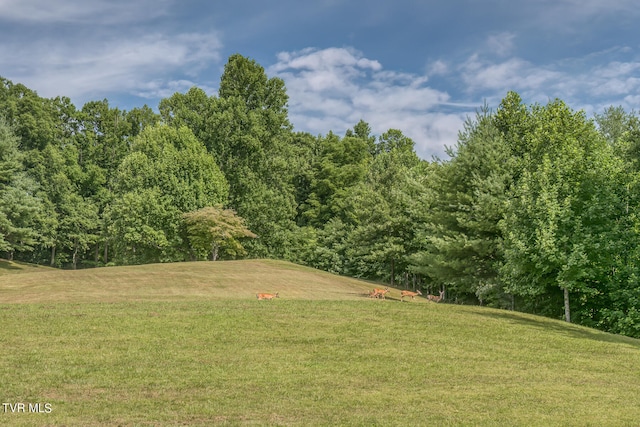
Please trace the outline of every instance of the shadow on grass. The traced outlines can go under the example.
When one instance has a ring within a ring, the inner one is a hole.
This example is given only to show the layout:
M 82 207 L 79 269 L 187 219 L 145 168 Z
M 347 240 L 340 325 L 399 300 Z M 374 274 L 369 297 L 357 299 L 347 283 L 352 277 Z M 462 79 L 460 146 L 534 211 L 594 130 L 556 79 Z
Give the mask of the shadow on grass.
M 478 312 L 477 314 L 483 316 L 519 324 L 544 330 L 557 332 L 573 338 L 588 339 L 604 342 L 629 345 L 640 350 L 640 340 L 629 337 L 609 333 L 570 323 L 563 323 L 552 319 L 527 317 L 521 313 L 506 311 L 502 312 L 496 311 L 488 311 L 484 312 Z
M 15 264 L 9 261 L 4 260 L 0 260 L 0 270 L 21 270 L 22 268 Z

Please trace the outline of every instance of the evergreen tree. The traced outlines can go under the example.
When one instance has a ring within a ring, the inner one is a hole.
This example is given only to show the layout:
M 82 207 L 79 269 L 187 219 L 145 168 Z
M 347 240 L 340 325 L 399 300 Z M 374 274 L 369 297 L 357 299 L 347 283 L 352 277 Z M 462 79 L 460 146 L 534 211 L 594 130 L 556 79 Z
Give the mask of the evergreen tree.
M 472 298 L 488 304 L 503 307 L 508 304 L 503 291 L 503 284 L 498 275 L 502 259 L 502 232 L 498 224 L 505 214 L 515 166 L 512 156 L 495 123 L 493 115 L 486 108 L 476 114 L 475 120 L 468 119 L 463 130 L 459 135 L 456 148 L 448 150 L 452 160 L 443 163 L 434 168 L 429 180 L 430 196 L 424 199 L 425 220 L 424 235 L 426 248 L 413 256 L 414 270 L 426 276 L 438 287 L 447 286 L 451 295 L 455 295 L 460 300 Z

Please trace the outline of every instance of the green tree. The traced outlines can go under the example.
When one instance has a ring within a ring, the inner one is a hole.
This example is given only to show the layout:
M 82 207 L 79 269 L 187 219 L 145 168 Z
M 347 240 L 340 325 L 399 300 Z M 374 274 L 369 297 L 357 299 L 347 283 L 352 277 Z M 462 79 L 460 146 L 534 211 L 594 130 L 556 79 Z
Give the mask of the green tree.
M 564 305 L 564 317 L 569 322 L 571 318 L 570 293 L 579 301 L 590 300 L 605 292 L 613 266 L 620 229 L 616 220 L 622 213 L 623 204 L 616 186 L 621 169 L 610 148 L 582 112 L 573 112 L 563 102 L 556 100 L 544 107 L 535 106 L 529 111 L 528 128 L 518 139 L 509 141 L 522 153 L 524 167 L 501 226 L 505 237 L 505 262 L 502 272 L 510 292 L 535 297 L 561 289 Z
M 234 55 L 229 58 L 222 76 L 218 98 L 213 104 L 213 114 L 208 122 L 209 131 L 205 143 L 218 160 L 221 169 L 229 182 L 230 189 L 229 206 L 247 221 L 248 227 L 261 237 L 247 243 L 247 248 L 252 255 L 280 257 L 284 256 L 295 231 L 296 204 L 293 180 L 296 175 L 295 163 L 290 161 L 293 153 L 291 126 L 288 120 L 287 102 L 288 98 L 283 81 L 277 78 L 268 78 L 263 68 L 254 61 L 239 55 Z
M 177 128 L 184 126 L 188 127 L 192 131 L 196 137 L 206 145 L 212 142 L 209 134 L 208 123 L 213 113 L 213 108 L 215 100 L 206 95 L 204 90 L 193 86 L 186 94 L 176 93 L 170 97 L 160 101 L 159 108 L 160 114 L 164 123 Z M 207 146 L 211 152 L 213 147 Z
M 17 136 L 20 149 L 26 151 L 43 148 L 52 141 L 57 140 L 60 135 L 60 128 L 56 120 L 57 116 L 56 110 L 51 100 L 39 97 L 37 93 L 20 84 L 15 84 L 8 80 L 0 77 L 0 110 L 8 124 L 13 127 L 13 132 Z
M 26 175 L 22 162 L 23 156 L 18 147 L 18 140 L 11 127 L 0 117 L 0 250 L 8 253 L 11 260 L 15 252 L 31 252 L 39 241 L 38 222 L 41 218 L 42 212 L 42 202 L 35 195 L 37 188 L 37 183 Z
M 366 278 L 388 280 L 393 286 L 397 278 L 408 274 L 408 256 L 418 249 L 419 242 L 416 238 L 417 225 L 420 221 L 418 205 L 421 193 L 425 191 L 424 180 L 426 173 L 424 166 L 413 150 L 414 144 L 412 140 L 406 137 L 398 130 L 392 129 L 380 136 L 377 154 L 370 165 L 365 179 L 354 187 L 347 198 L 346 210 L 354 220 L 355 227 L 349 235 L 348 244 L 351 249 L 349 258 L 345 261 L 349 266 L 347 271 L 353 275 Z M 389 144 L 391 140 L 403 142 L 399 144 Z
M 347 217 L 345 207 L 348 200 L 350 189 L 364 181 L 372 158 L 369 146 L 369 141 L 355 136 L 347 136 L 342 138 L 330 132 L 327 136 L 319 140 L 318 153 L 312 166 L 313 170 L 313 176 L 308 197 L 304 204 L 302 215 L 306 224 L 320 228 L 332 218 L 339 218 L 342 222 L 347 224 L 352 222 L 352 218 Z
M 187 127 L 177 129 L 164 125 L 146 127 L 133 141 L 132 152 L 123 161 L 119 167 L 115 183 L 116 196 L 106 215 L 110 223 L 110 235 L 121 245 L 116 248 L 118 262 L 125 262 L 129 259 L 139 262 L 183 260 L 189 255 L 182 225 L 182 214 L 208 206 L 226 203 L 228 195 L 228 184 L 213 158 Z
M 428 181 L 429 192 L 423 200 L 426 217 L 422 228 L 426 247 L 413 256 L 414 270 L 426 276 L 437 286 L 448 286 L 451 295 L 455 295 L 461 301 L 470 298 L 499 307 L 505 307 L 509 302 L 504 293 L 499 271 L 502 259 L 502 232 L 498 224 L 505 214 L 515 166 L 511 153 L 496 124 L 494 115 L 485 107 L 476 114 L 475 119 L 468 119 L 459 135 L 457 145 L 448 151 L 452 160 L 434 165 Z
M 234 258 L 242 256 L 246 253 L 239 239 L 245 237 L 254 238 L 258 237 L 246 227 L 243 219 L 237 216 L 233 210 L 210 206 L 191 212 L 183 214 L 191 247 L 197 254 L 201 255 L 209 253 L 212 261 L 217 261 L 221 251 L 227 256 Z

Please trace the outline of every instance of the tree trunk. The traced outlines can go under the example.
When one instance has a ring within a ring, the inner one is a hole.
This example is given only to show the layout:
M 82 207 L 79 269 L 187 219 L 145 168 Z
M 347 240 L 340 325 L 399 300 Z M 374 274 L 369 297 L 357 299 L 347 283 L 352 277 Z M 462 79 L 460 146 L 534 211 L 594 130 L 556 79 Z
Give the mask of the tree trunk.
M 78 249 L 78 245 L 77 241 L 76 241 L 73 254 L 72 263 L 72 269 L 75 270 L 77 269 L 77 259 Z
M 564 289 L 563 287 L 564 295 L 564 304 L 565 318 L 566 322 L 571 322 L 570 314 L 570 310 L 569 293 L 568 289 L 565 287 Z
M 395 268 L 395 263 L 393 259 L 391 261 L 391 279 L 390 283 L 392 287 L 394 286 L 394 282 Z
M 216 261 L 218 256 L 218 245 L 214 244 L 212 244 L 212 261 Z
M 50 266 L 53 267 L 55 266 L 56 247 L 54 244 L 51 249 L 51 255 Z

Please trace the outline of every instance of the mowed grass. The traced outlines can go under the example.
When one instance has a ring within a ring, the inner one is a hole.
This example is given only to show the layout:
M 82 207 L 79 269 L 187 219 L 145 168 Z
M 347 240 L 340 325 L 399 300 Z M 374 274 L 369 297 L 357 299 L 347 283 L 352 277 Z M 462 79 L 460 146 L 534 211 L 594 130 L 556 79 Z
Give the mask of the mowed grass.
M 423 299 L 399 304 L 396 289 L 388 301 L 369 299 L 363 294 L 374 285 L 276 261 L 177 264 L 71 272 L 28 272 L 0 277 L 0 398 L 3 402 L 50 403 L 51 413 L 13 413 L 0 410 L 0 425 L 58 425 L 74 426 L 339 425 L 610 426 L 639 425 L 640 416 L 640 342 L 540 317 L 483 308 L 430 303 Z M 270 301 L 257 301 L 254 292 L 280 292 L 281 298 Z M 327 292 L 309 288 L 324 286 Z M 40 283 L 31 276 L 42 275 Z
M 302 299 L 361 299 L 374 285 L 358 280 L 339 276 L 286 262 L 270 260 L 249 260 L 243 261 L 208 262 L 192 262 L 75 270 L 60 270 L 43 267 L 31 267 L 14 263 L 11 267 L 3 270 L 2 266 L 10 263 L 0 261 L 0 271 L 11 271 L 19 274 L 0 274 L 0 303 L 7 302 L 29 303 L 40 302 L 66 302 L 169 301 L 213 299 L 240 299 L 255 298 L 256 293 L 280 293 L 282 297 Z M 394 291 L 391 296 L 400 297 L 400 291 Z

